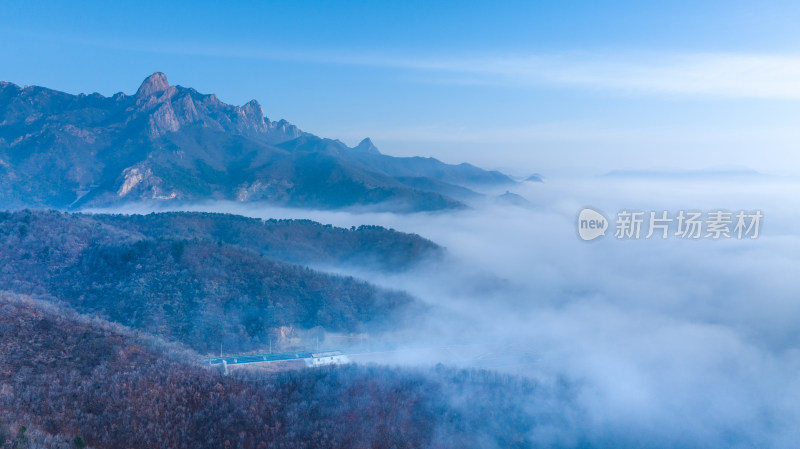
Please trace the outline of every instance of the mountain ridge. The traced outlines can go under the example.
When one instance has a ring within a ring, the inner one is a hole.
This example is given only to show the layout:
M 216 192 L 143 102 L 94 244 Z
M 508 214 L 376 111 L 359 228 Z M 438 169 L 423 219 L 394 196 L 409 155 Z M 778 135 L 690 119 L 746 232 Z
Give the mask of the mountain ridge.
M 255 99 L 241 106 L 226 105 L 213 94 L 203 94 L 190 87 L 170 85 L 165 74 L 157 72 L 147 77 L 133 96 L 120 92 L 109 97 L 95 93 L 74 95 L 42 87 L 0 83 L 0 187 L 6 192 L 0 199 L 0 207 L 15 208 L 30 206 L 75 209 L 91 206 L 107 206 L 137 200 L 158 201 L 224 199 L 240 201 L 266 201 L 280 205 L 329 209 L 362 206 L 377 206 L 401 212 L 464 208 L 463 199 L 452 198 L 447 193 L 482 185 L 511 184 L 515 182 L 500 172 L 486 171 L 468 164 L 449 165 L 432 158 L 398 158 L 382 154 L 368 137 L 352 149 L 340 141 L 318 137 L 301 130 L 285 120 L 272 121 L 264 115 L 261 105 Z M 408 177 L 428 178 L 429 182 L 405 182 Z

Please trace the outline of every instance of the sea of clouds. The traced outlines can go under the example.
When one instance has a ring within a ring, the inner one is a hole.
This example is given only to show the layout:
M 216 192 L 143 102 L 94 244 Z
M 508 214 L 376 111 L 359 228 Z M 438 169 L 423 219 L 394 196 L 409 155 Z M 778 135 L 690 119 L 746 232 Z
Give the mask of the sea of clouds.
M 397 349 L 374 359 L 385 364 L 430 364 L 442 362 L 500 370 L 536 378 L 545 385 L 566 380 L 579 386 L 573 400 L 582 411 L 580 420 L 540 438 L 565 441 L 571 431 L 589 436 L 596 445 L 664 447 L 794 447 L 800 439 L 800 286 L 800 212 L 796 198 L 798 179 L 761 177 L 667 178 L 658 179 L 601 177 L 520 184 L 512 190 L 529 200 L 530 206 L 508 206 L 488 200 L 461 212 L 404 214 L 283 209 L 244 203 L 203 203 L 181 209 L 228 212 L 263 218 L 306 218 L 343 227 L 375 224 L 422 235 L 447 248 L 447 256 L 408 272 L 393 274 L 353 267 L 318 267 L 326 270 L 355 275 L 387 287 L 406 290 L 432 306 L 430 314 L 410 318 L 391 343 Z M 672 235 L 668 238 L 616 239 L 613 224 L 605 237 L 586 243 L 577 236 L 577 214 L 583 207 L 592 207 L 614 221 L 619 210 L 668 212 L 674 218 L 680 210 L 762 211 L 763 217 L 757 239 L 684 240 Z M 123 212 L 149 212 L 150 206 L 136 204 Z

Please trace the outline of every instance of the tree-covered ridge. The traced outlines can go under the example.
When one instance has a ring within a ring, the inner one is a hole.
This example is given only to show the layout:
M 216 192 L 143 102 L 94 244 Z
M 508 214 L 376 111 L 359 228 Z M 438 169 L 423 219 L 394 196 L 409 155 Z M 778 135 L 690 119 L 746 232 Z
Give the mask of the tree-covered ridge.
M 54 297 L 83 313 L 93 313 L 122 324 L 183 343 L 201 352 L 217 352 L 222 344 L 228 353 L 267 348 L 282 328 L 312 329 L 347 333 L 364 331 L 379 325 L 388 325 L 408 313 L 419 310 L 420 305 L 405 293 L 380 289 L 350 277 L 334 276 L 270 258 L 242 246 L 196 237 L 190 239 L 151 237 L 145 232 L 158 230 L 142 226 L 142 232 L 117 226 L 123 217 L 113 217 L 106 223 L 94 216 L 22 211 L 0 215 L 0 290 Z M 219 215 L 210 217 L 234 221 L 238 219 Z M 283 223 L 286 230 L 292 230 L 292 223 Z
M 187 239 L 200 239 L 236 245 L 254 250 L 276 259 L 303 264 L 357 264 L 392 271 L 406 269 L 428 257 L 440 255 L 443 250 L 438 245 L 417 235 L 403 233 L 377 226 L 361 226 L 357 228 L 345 229 L 322 224 L 309 220 L 264 220 L 229 214 L 194 212 L 168 212 L 143 215 L 91 215 L 93 219 L 120 229 L 137 232 L 152 237 Z
M 568 425 L 575 411 L 560 407 L 558 414 L 548 412 L 550 400 L 566 401 L 573 390 L 567 385 L 548 390 L 529 380 L 482 371 L 463 371 L 441 368 L 431 370 L 349 366 L 274 373 L 239 371 L 230 376 L 195 363 L 191 354 L 155 338 L 143 336 L 118 325 L 82 316 L 52 304 L 0 293 L 0 412 L 4 422 L 0 426 L 0 448 L 11 448 L 21 427 L 26 426 L 31 439 L 23 435 L 20 447 L 75 447 L 76 441 L 98 448 L 304 448 L 327 447 L 407 448 L 533 447 L 537 440 L 551 434 L 553 428 Z

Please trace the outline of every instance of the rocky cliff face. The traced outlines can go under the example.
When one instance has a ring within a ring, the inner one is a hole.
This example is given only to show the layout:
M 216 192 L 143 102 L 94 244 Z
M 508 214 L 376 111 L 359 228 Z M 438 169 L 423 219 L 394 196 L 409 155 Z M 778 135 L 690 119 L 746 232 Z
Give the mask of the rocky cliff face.
M 223 103 L 214 95 L 203 95 L 193 89 L 170 85 L 165 75 L 159 72 L 152 75 L 143 82 L 135 96 L 135 104 L 127 110 L 132 113 L 129 120 L 134 120 L 141 115 L 147 116 L 148 136 L 155 138 L 180 130 L 182 126 L 196 124 L 213 130 L 258 137 L 270 143 L 277 143 L 301 136 L 305 133 L 283 120 L 277 123 L 267 120 L 259 103 L 254 99 L 242 106 L 233 106 Z

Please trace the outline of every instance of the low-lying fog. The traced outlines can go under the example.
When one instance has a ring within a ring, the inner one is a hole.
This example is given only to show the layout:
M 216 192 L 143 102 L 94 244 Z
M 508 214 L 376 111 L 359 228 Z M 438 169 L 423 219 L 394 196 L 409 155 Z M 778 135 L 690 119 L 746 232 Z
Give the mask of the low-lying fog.
M 347 272 L 387 287 L 404 289 L 436 307 L 429 316 L 410 318 L 407 331 L 397 336 L 408 349 L 384 354 L 379 360 L 388 363 L 434 363 L 440 361 L 508 371 L 535 377 L 545 383 L 566 379 L 579 385 L 576 400 L 583 414 L 574 427 L 582 432 L 601 432 L 608 441 L 638 439 L 646 446 L 683 444 L 712 447 L 793 447 L 800 439 L 800 242 L 799 181 L 761 178 L 702 181 L 687 179 L 658 180 L 600 178 L 526 183 L 512 190 L 532 202 L 529 208 L 488 203 L 465 211 L 429 214 L 354 213 L 267 208 L 245 203 L 209 203 L 184 209 L 228 212 L 263 218 L 307 218 L 339 226 L 376 224 L 422 235 L 448 248 L 448 258 L 399 275 L 325 267 L 330 271 Z M 759 210 L 764 214 L 757 239 L 683 240 L 675 236 L 646 239 L 647 217 L 641 239 L 616 240 L 613 225 L 618 211 L 669 211 L 673 219 L 679 210 L 711 211 L 722 208 L 735 212 Z M 613 222 L 605 237 L 588 243 L 578 239 L 577 211 L 588 206 L 603 212 Z M 145 212 L 145 205 L 122 212 Z

